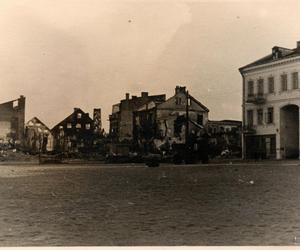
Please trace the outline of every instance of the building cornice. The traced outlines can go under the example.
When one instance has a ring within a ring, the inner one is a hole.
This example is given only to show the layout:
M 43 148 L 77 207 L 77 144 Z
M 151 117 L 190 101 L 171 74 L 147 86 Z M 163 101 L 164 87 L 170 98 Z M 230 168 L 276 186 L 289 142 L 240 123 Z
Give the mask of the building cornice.
M 246 104 L 243 106 L 247 107 L 245 106 L 250 107 L 248 106 L 257 107 L 268 106 L 268 105 L 276 103 L 282 103 L 296 101 L 300 101 L 300 97 L 294 97 L 290 98 L 285 98 L 279 99 L 269 100 L 265 103 L 260 105 L 249 103 L 244 103 Z
M 247 68 L 241 69 L 241 73 L 243 74 L 246 73 L 254 72 L 252 71 L 259 70 L 269 68 L 276 67 L 280 65 L 282 65 L 292 63 L 298 61 L 300 61 L 300 56 L 296 56 L 298 57 L 294 57 L 280 60 L 264 64 L 255 66 L 251 66 Z

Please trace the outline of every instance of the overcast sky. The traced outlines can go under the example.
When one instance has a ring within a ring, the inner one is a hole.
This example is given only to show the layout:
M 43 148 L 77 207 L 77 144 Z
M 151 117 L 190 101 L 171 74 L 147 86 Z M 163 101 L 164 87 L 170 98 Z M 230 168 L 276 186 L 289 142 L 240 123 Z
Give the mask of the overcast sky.
M 176 85 L 186 85 L 191 94 L 210 109 L 209 119 L 241 119 L 241 107 L 242 81 L 238 68 L 270 53 L 273 46 L 277 45 L 293 49 L 300 38 L 300 2 L 272 1 L 236 1 L 232 2 L 218 1 L 208 3 L 197 1 L 159 1 L 145 0 L 141 1 L 59 0 L 0 0 L 0 103 L 17 97 L 22 94 L 27 96 L 26 121 L 36 115 L 51 128 L 72 112 L 74 107 L 79 107 L 92 115 L 93 108 L 102 108 L 102 118 L 105 128 L 108 129 L 108 116 L 111 111 L 111 106 L 124 97 L 126 92 L 137 96 L 142 91 L 147 91 L 151 94 L 166 94 L 169 98 L 173 93 Z

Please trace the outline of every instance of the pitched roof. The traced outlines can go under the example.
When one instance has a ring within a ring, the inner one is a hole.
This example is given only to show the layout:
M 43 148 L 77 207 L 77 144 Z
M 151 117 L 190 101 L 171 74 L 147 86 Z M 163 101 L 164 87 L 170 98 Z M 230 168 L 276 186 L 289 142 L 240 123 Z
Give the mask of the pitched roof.
M 139 106 L 137 106 L 139 107 L 135 110 L 138 111 L 150 110 L 154 108 L 158 105 L 166 101 L 158 100 L 151 100 Z
M 142 97 L 138 97 L 130 99 L 130 101 L 131 101 L 135 104 L 136 108 L 138 108 L 147 103 L 152 101 L 155 102 L 164 102 L 166 97 L 166 95 L 164 94 L 160 95 L 151 95 L 147 96 L 147 98 L 145 101 Z
M 52 131 L 58 128 L 59 126 L 60 125 L 66 121 L 70 119 L 71 119 L 75 112 L 79 111 L 80 112 L 85 115 L 88 115 L 86 116 L 90 119 L 91 123 L 93 120 L 89 117 L 88 113 L 86 113 L 79 108 L 75 108 L 77 109 L 75 110 L 68 116 L 60 122 L 57 124 L 51 129 Z
M 29 120 L 26 124 L 26 126 L 30 126 L 29 123 L 30 122 L 34 120 L 38 123 L 39 123 L 43 126 L 50 131 L 50 130 L 47 125 L 44 124 L 41 120 L 36 117 L 33 117 L 33 118 Z
M 257 60 L 240 68 L 239 69 L 240 72 L 247 68 L 262 65 L 267 64 L 272 62 L 279 61 L 290 58 L 298 56 L 300 56 L 300 52 L 299 48 L 291 49 L 286 48 L 277 46 L 276 46 L 272 48 L 272 53 Z
M 145 104 L 150 102 L 152 101 L 156 103 L 163 102 L 165 101 L 166 97 L 165 93 L 160 95 L 147 95 L 146 97 L 140 96 L 133 96 L 129 99 L 125 99 L 121 100 L 120 108 L 122 105 L 122 103 L 126 103 L 126 102 L 130 103 L 131 106 L 133 110 L 137 110 L 138 109 Z
M 201 106 L 201 109 L 202 107 L 205 111 L 209 112 L 209 109 L 205 106 L 199 101 L 189 94 L 189 98 L 200 106 Z

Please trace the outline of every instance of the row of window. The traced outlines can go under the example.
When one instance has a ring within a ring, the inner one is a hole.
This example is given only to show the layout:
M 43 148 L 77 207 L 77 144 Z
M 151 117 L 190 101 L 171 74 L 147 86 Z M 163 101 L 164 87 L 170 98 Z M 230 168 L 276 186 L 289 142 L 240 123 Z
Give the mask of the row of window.
M 91 126 L 90 123 L 86 123 L 88 124 L 85 124 L 85 129 L 88 130 L 92 127 Z M 80 129 L 82 128 L 82 125 L 79 123 L 78 122 L 75 126 L 75 128 Z M 67 129 L 71 129 L 72 128 L 72 124 L 71 123 L 67 123 Z M 63 126 L 60 126 L 60 129 L 63 129 Z
M 257 125 L 263 125 L 265 120 L 266 125 L 267 124 L 272 124 L 274 121 L 274 111 L 273 107 L 269 107 L 268 109 L 267 107 L 267 111 L 265 114 L 264 111 L 262 108 L 256 110 L 257 120 Z M 254 110 L 247 110 L 247 123 L 249 126 L 253 126 L 254 124 Z
M 288 89 L 288 75 L 285 73 L 280 76 L 280 84 L 281 82 L 280 89 L 282 91 L 287 91 Z M 299 87 L 299 79 L 298 72 L 294 72 L 291 74 L 292 84 L 292 89 L 298 89 Z M 267 78 L 268 92 L 269 93 L 274 93 L 275 89 L 274 77 L 272 76 L 271 76 Z M 257 94 L 260 95 L 264 94 L 264 80 L 265 79 L 261 78 L 257 80 Z M 254 95 L 254 82 L 255 81 L 251 80 L 249 81 L 248 82 L 248 96 L 250 96 Z

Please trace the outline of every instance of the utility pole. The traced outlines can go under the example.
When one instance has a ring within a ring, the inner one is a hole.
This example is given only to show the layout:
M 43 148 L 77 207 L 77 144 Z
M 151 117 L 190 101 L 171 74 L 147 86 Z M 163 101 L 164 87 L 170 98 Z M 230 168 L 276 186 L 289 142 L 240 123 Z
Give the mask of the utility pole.
M 185 137 L 185 141 L 186 147 L 189 145 L 187 145 L 189 134 L 189 94 L 187 90 L 186 92 L 186 124 Z

